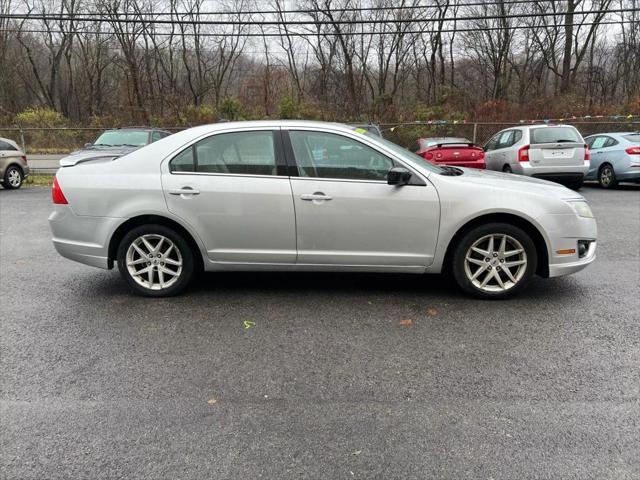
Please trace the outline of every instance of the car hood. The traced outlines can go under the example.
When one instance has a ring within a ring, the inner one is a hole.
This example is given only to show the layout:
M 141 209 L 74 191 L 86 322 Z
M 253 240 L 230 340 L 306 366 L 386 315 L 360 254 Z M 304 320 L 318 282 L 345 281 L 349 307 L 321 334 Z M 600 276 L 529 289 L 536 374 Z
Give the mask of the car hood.
M 486 170 L 474 169 L 457 167 L 465 173 L 455 178 L 461 182 L 477 184 L 485 186 L 493 189 L 514 191 L 524 193 L 529 193 L 541 195 L 552 196 L 563 199 L 584 199 L 581 195 L 574 191 L 560 184 L 549 181 L 526 176 Z
M 61 166 L 72 166 L 83 162 L 101 159 L 111 159 L 118 158 L 137 150 L 137 148 L 127 147 L 115 147 L 111 148 L 93 148 L 78 150 L 63 158 L 59 161 Z

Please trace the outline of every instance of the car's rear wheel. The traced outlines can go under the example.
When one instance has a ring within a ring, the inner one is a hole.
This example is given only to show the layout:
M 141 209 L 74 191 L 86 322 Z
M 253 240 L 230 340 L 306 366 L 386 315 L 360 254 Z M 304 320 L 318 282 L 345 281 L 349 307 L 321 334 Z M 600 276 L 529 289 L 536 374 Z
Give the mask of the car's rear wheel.
M 509 224 L 501 223 L 493 223 L 474 228 L 463 236 L 455 249 L 453 257 L 453 272 L 455 280 L 464 291 L 479 298 L 488 298 L 499 299 L 513 296 L 523 289 L 535 273 L 537 265 L 537 254 L 534 243 L 526 232 L 519 228 Z
M 15 165 L 11 165 L 6 169 L 3 184 L 6 189 L 17 189 L 21 187 L 23 180 L 23 174 L 21 169 Z
M 513 173 L 511 166 L 509 164 L 505 164 L 507 165 L 504 165 L 502 171 L 505 173 Z
M 598 177 L 598 181 L 601 187 L 606 189 L 615 187 L 617 185 L 617 181 L 614 169 L 610 164 L 603 164 L 599 170 Z
M 157 297 L 176 295 L 184 290 L 192 279 L 194 272 L 194 256 L 186 240 L 179 234 L 173 230 L 163 225 L 145 225 L 134 228 L 125 235 L 120 243 L 117 254 L 117 260 L 119 271 L 129 286 L 142 295 Z

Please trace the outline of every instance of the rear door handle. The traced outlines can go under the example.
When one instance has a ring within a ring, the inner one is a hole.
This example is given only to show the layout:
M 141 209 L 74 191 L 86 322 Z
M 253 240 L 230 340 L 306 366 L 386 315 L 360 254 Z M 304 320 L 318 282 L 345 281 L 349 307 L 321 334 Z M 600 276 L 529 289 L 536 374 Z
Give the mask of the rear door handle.
M 332 200 L 332 197 L 324 194 L 325 193 L 320 192 L 316 192 L 312 194 L 303 194 L 299 197 L 303 200 L 308 201 L 327 201 Z
M 175 189 L 169 190 L 169 194 L 174 195 L 197 195 L 201 192 L 190 187 L 183 187 L 180 189 Z

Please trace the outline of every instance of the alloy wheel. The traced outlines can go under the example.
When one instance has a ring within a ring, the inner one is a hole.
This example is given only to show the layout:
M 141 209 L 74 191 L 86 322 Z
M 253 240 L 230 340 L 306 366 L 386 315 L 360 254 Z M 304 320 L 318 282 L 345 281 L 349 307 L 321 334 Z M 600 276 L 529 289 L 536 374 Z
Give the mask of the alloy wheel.
M 610 186 L 613 180 L 613 171 L 611 167 L 607 166 L 606 166 L 601 170 L 600 177 L 600 182 L 603 187 L 607 187 Z
M 180 251 L 172 240 L 162 235 L 156 234 L 145 234 L 135 239 L 127 249 L 126 260 L 127 270 L 136 283 L 147 289 L 154 290 L 162 290 L 170 287 L 179 280 L 183 267 L 183 259 Z
M 464 270 L 469 281 L 477 288 L 486 292 L 502 292 L 513 288 L 524 276 L 527 266 L 527 256 L 523 245 L 512 236 L 505 234 L 488 234 L 477 240 L 470 246 L 465 255 Z
M 21 186 L 22 180 L 21 175 L 17 168 L 11 168 L 7 173 L 7 180 L 10 186 L 14 188 L 17 188 Z

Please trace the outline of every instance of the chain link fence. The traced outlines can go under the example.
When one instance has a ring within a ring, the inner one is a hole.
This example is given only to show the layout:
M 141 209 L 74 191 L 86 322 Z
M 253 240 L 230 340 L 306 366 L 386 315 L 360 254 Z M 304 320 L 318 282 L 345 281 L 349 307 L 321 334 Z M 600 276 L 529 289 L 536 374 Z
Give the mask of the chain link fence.
M 433 137 L 455 137 L 464 138 L 481 146 L 485 144 L 493 135 L 501 130 L 512 127 L 534 125 L 540 125 L 544 123 L 477 122 L 471 123 L 450 123 L 434 123 L 430 124 L 422 123 L 381 124 L 380 127 L 384 136 L 397 144 L 407 147 L 411 146 L 418 138 Z M 598 133 L 632 131 L 640 131 L 640 121 L 612 122 L 576 122 L 566 121 L 561 124 L 575 126 L 584 137 Z
M 76 127 L 36 128 L 0 127 L 0 137 L 12 139 L 18 143 L 29 157 L 29 162 L 34 173 L 53 173 L 57 167 L 57 160 L 64 155 L 81 148 L 87 143 L 92 143 L 106 129 L 97 127 Z M 443 122 L 434 122 L 430 124 L 422 122 L 413 123 L 384 123 L 379 126 L 385 138 L 405 147 L 409 147 L 420 137 L 460 137 L 465 138 L 479 145 L 483 145 L 496 132 L 509 127 L 533 125 L 530 123 L 486 122 L 461 123 Z M 583 121 L 575 122 L 567 121 L 562 124 L 573 125 L 585 136 L 597 133 L 628 131 L 640 131 L 640 121 L 610 122 Z M 176 132 L 185 127 L 161 127 L 165 130 Z

